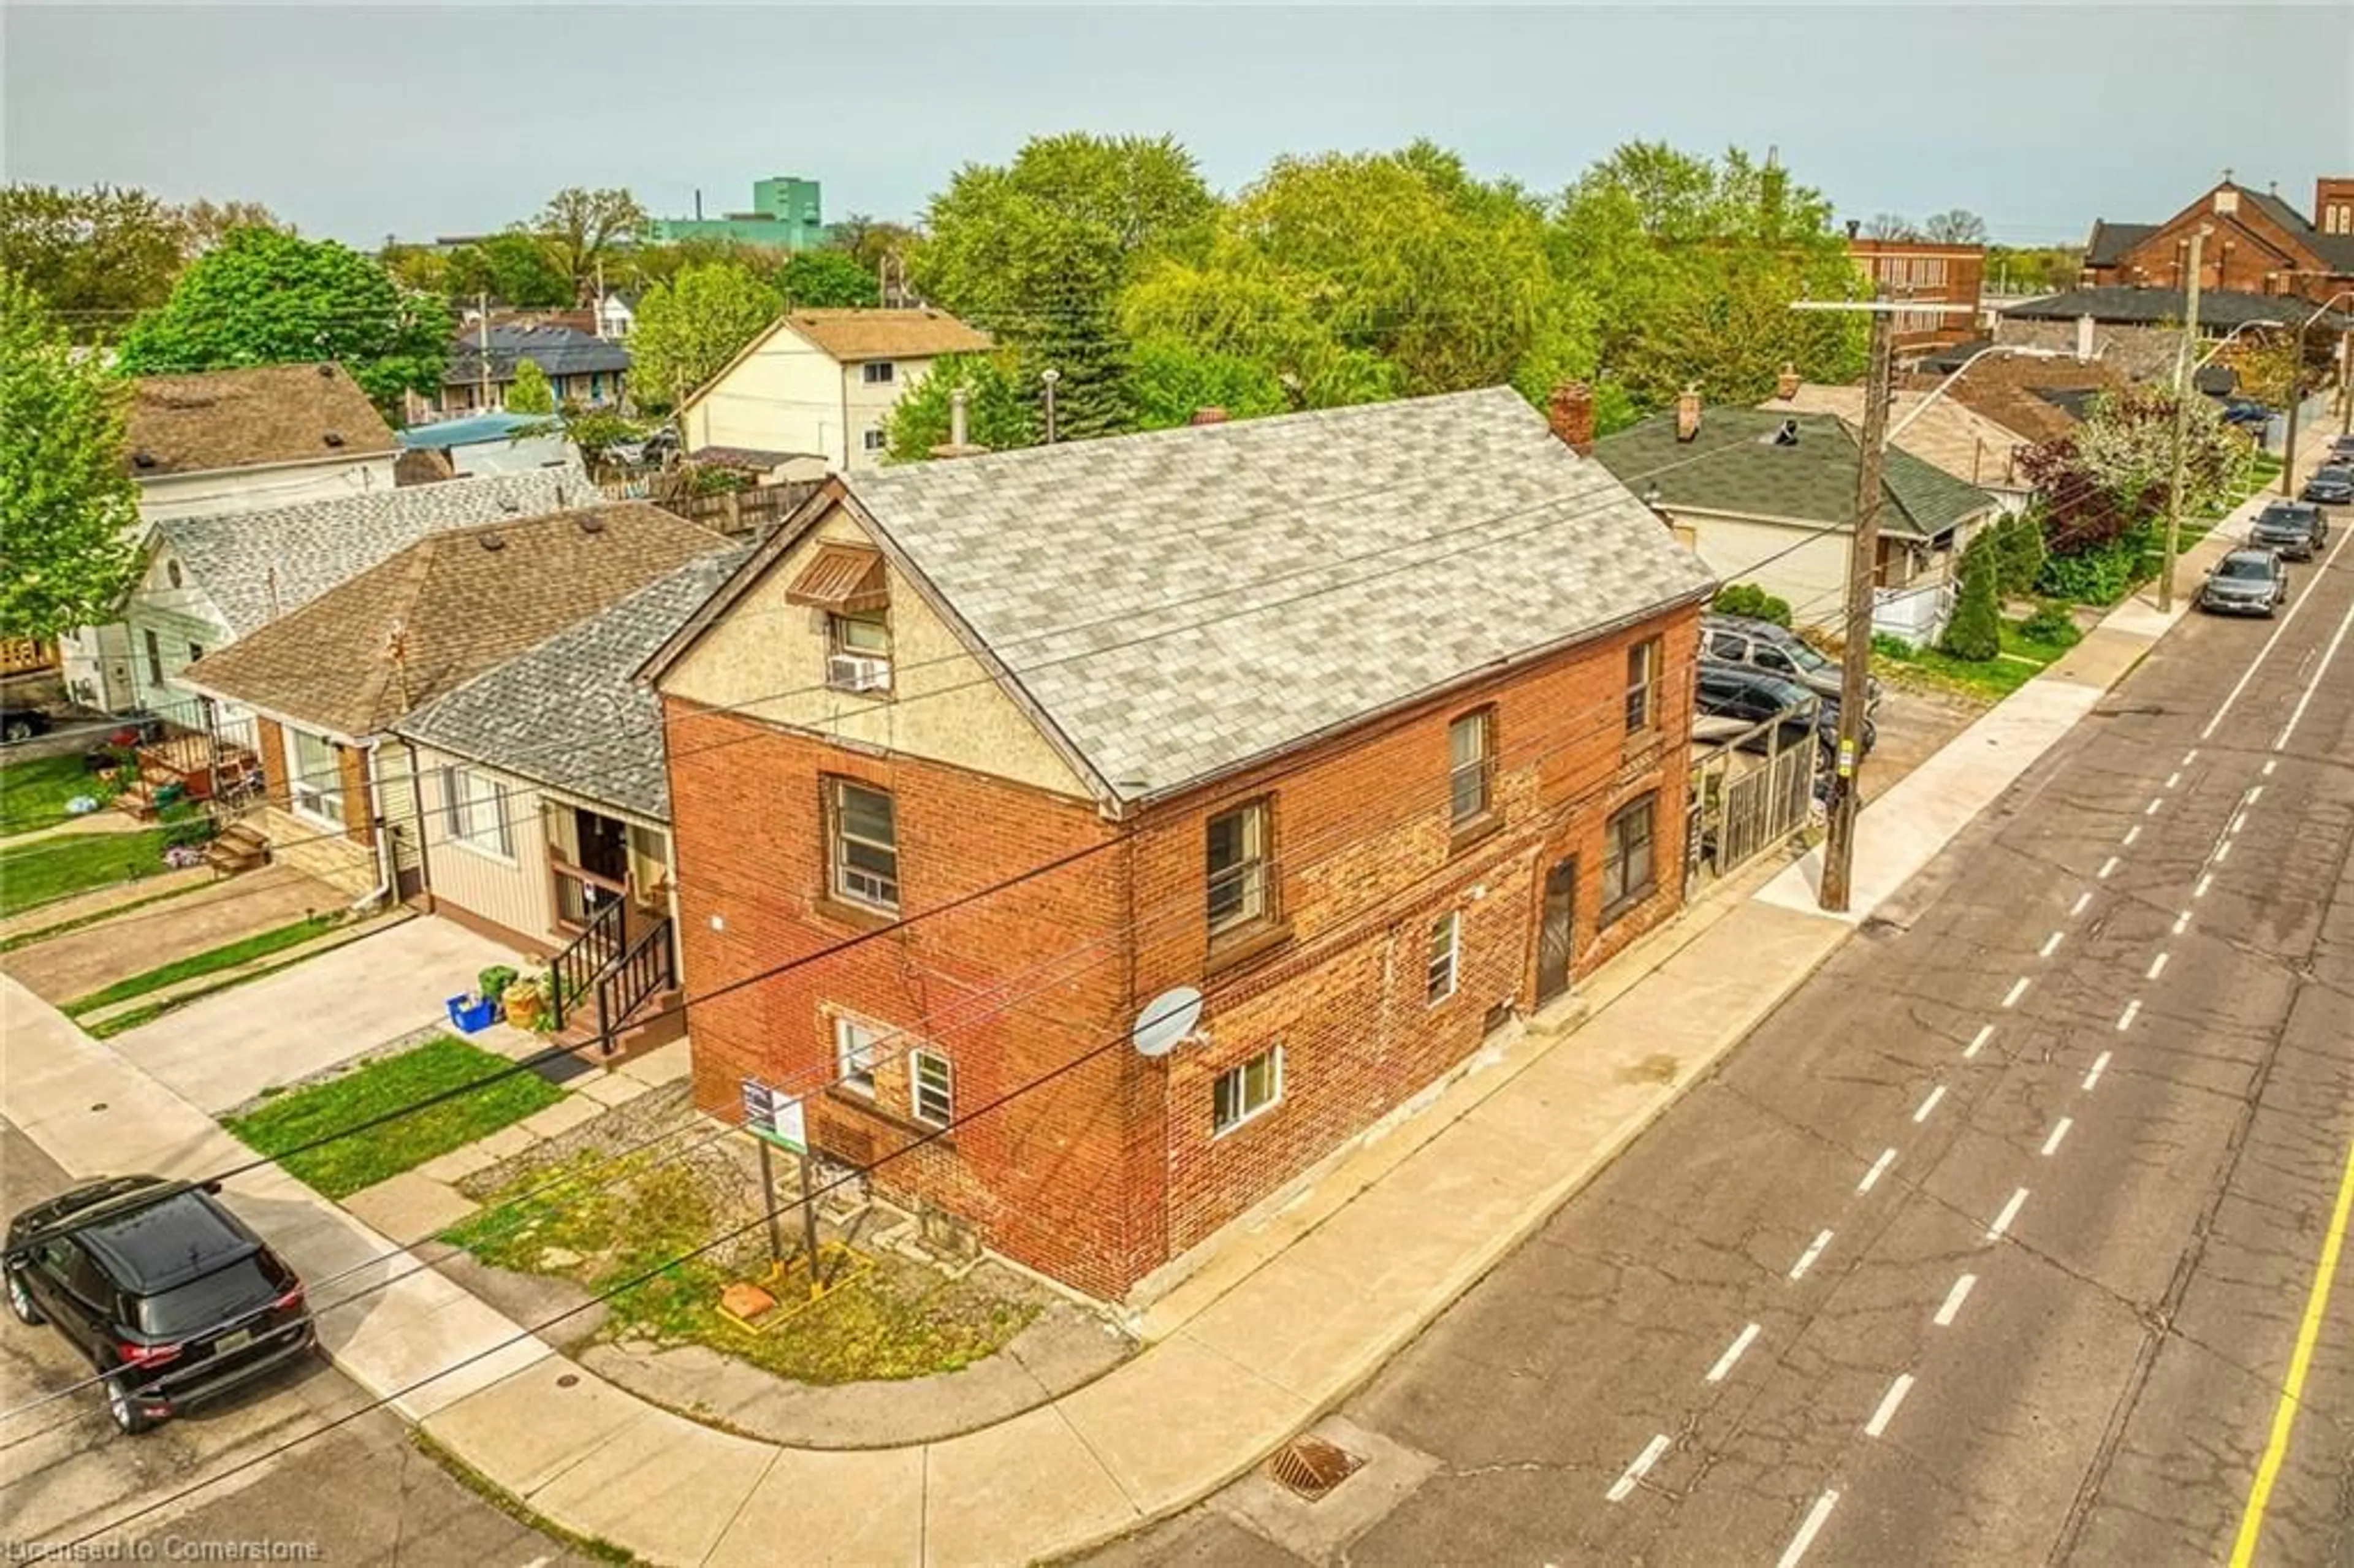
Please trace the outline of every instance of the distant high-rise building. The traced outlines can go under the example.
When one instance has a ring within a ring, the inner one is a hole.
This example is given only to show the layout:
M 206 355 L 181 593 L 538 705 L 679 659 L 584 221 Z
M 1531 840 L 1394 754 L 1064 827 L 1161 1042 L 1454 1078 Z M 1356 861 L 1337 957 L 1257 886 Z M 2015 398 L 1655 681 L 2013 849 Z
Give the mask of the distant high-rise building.
M 648 237 L 656 241 L 673 241 L 694 238 L 729 239 L 796 250 L 813 249 L 822 244 L 827 234 L 822 218 L 820 182 L 797 176 L 779 175 L 755 182 L 751 211 L 707 218 L 702 216 L 699 192 L 696 215 L 689 217 L 651 219 Z

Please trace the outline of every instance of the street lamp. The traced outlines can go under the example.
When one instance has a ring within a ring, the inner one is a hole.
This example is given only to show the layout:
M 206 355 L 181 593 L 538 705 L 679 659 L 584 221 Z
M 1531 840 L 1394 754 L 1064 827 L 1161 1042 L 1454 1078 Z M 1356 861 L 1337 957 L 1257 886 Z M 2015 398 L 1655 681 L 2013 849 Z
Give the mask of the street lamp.
M 2269 318 L 2262 318 L 2243 323 L 2230 331 L 2192 365 L 2194 373 L 2211 362 L 2241 334 L 2257 328 L 2282 329 L 2286 325 L 2284 322 Z
M 1046 444 L 1055 444 L 1056 438 L 1056 420 L 1055 392 L 1060 377 L 1060 370 L 1050 367 L 1042 372 L 1041 378 L 1044 387 L 1044 438 Z
M 2299 409 L 2303 399 L 2306 336 L 2312 324 L 2340 301 L 2354 297 L 2354 287 L 2338 291 L 2320 304 L 2301 322 L 2296 331 L 2281 484 L 2281 493 L 2285 497 L 2293 494 Z M 2341 366 L 2340 376 L 2344 377 L 2345 368 Z
M 1886 431 L 1886 440 L 1892 442 L 1936 399 L 1941 397 L 1980 360 L 1996 355 L 2047 360 L 2076 357 L 2061 350 L 2025 345 L 1991 344 L 1972 354 Z

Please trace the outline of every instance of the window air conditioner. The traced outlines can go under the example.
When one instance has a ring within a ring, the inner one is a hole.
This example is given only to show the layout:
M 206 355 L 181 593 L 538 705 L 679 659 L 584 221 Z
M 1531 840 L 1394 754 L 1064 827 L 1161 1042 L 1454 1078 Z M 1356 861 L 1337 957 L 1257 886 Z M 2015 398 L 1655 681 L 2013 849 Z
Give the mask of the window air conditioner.
M 828 683 L 832 686 L 854 692 L 885 689 L 889 683 L 889 662 L 884 659 L 851 654 L 837 653 L 830 655 L 828 662 Z

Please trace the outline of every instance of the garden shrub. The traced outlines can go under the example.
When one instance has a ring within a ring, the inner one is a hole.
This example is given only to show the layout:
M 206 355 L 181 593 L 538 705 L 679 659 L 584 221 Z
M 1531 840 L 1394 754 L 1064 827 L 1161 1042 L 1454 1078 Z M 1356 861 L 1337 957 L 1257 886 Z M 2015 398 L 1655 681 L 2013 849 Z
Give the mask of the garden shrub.
M 2081 640 L 2082 634 L 2067 604 L 2052 599 L 2044 599 L 2020 625 L 2020 635 L 2029 641 L 2049 647 L 2065 649 Z
M 1792 611 L 1787 600 L 1770 594 L 1756 584 L 1733 584 L 1722 588 L 1715 596 L 1712 607 L 1718 613 L 1766 620 L 1785 628 L 1791 626 Z
M 1981 662 L 1998 657 L 2000 652 L 2000 622 L 1999 584 L 2001 562 L 1996 537 L 1983 533 L 1965 552 L 1959 599 L 1943 639 L 1942 651 L 1954 658 Z

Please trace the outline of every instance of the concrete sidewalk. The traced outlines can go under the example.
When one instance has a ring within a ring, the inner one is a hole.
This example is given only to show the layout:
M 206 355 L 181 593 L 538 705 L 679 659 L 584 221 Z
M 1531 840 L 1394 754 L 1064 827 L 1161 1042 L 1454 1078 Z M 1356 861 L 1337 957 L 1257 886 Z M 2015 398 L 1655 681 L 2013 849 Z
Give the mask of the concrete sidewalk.
M 1897 889 L 2079 720 L 2173 622 L 2136 601 L 1868 809 L 1859 838 L 1854 916 L 1841 921 L 1813 911 L 1810 861 L 1779 874 L 1756 897 L 1721 896 L 1638 943 L 1581 989 L 1583 1016 L 1539 1021 L 1319 1174 L 1313 1187 L 1240 1224 L 1208 1262 L 1140 1317 L 1141 1351 L 1098 1380 L 996 1426 L 938 1442 L 892 1448 L 814 1452 L 722 1433 L 637 1400 L 569 1360 L 409 1259 L 382 1237 L 271 1169 L 232 1183 L 239 1205 L 313 1278 L 351 1268 L 353 1281 L 392 1283 L 323 1314 L 337 1363 L 480 1473 L 555 1523 L 664 1563 L 1006 1563 L 1076 1552 L 1189 1505 L 1235 1478 L 1352 1391 L 1594 1176 L 1830 956 L 1861 916 Z M 203 1113 L 13 984 L 0 980 L 7 1059 L 0 1108 L 77 1172 L 99 1163 L 185 1172 L 224 1168 L 246 1157 Z M 2190 582 L 2240 526 L 2228 522 L 2182 562 Z

